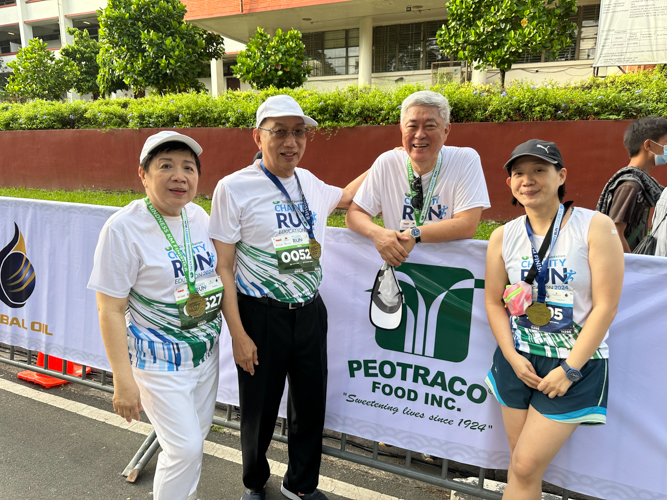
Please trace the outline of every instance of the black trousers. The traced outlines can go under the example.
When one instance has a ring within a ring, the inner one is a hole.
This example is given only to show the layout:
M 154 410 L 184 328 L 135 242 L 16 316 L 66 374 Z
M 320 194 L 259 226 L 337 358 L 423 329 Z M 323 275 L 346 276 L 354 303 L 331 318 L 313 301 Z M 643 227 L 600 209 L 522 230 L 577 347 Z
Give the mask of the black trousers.
M 238 367 L 241 419 L 241 435 L 243 466 L 243 482 L 245 487 L 258 491 L 264 487 L 270 475 L 266 453 L 271 441 L 286 380 L 289 384 L 287 413 L 289 462 L 286 477 L 286 487 L 292 492 L 305 494 L 313 492 L 318 484 L 326 401 L 327 367 L 327 313 L 325 305 L 319 295 L 310 305 L 294 310 L 273 307 L 239 293 L 239 310 L 244 329 L 258 347 L 258 363 L 253 376 Z

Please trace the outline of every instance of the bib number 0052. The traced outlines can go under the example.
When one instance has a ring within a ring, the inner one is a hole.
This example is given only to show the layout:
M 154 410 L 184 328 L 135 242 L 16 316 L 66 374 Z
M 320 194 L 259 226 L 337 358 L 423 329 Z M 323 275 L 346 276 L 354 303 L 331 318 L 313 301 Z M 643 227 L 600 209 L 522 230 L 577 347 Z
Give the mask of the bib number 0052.
M 316 271 L 319 266 L 318 260 L 313 258 L 309 249 L 309 236 L 305 233 L 297 233 L 295 234 L 283 235 L 273 238 L 272 242 L 276 251 L 278 270 L 280 274 L 290 274 Z
M 294 249 L 290 251 L 283 251 L 280 256 L 280 259 L 285 263 L 295 262 L 299 261 L 303 261 L 311 258 L 310 250 L 307 248 L 300 248 L 298 249 Z

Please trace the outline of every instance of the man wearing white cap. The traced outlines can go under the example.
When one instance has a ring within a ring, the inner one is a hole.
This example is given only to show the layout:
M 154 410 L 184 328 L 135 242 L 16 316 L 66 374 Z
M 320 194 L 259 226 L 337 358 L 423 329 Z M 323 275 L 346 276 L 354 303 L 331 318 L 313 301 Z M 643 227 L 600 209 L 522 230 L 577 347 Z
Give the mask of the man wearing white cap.
M 219 262 L 218 271 L 227 290 L 222 307 L 232 338 L 234 359 L 238 366 L 244 493 L 242 500 L 263 500 L 270 471 L 266 455 L 274 430 L 286 377 L 289 382 L 287 417 L 289 464 L 281 489 L 284 496 L 294 500 L 321 500 L 327 498 L 317 489 L 320 465 L 326 398 L 327 368 L 327 312 L 318 290 L 323 273 L 319 262 L 324 242 L 327 217 L 335 208 L 347 208 L 365 175 L 359 177 L 344 189 L 325 184 L 307 170 L 297 167 L 305 151 L 307 140 L 307 127 L 317 125 L 316 121 L 305 115 L 296 101 L 285 94 L 269 97 L 259 108 L 253 137 L 263 156 L 262 160 L 221 179 L 214 193 L 209 231 L 218 252 Z
M 452 147 L 444 145 L 451 129 L 448 100 L 441 94 L 431 91 L 419 91 L 408 96 L 402 103 L 400 121 L 403 150 L 388 151 L 378 157 L 355 197 L 346 218 L 347 227 L 372 241 L 385 262 L 395 267 L 405 261 L 415 244 L 438 242 L 470 238 L 475 234 L 483 209 L 491 207 L 479 155 L 471 148 Z M 383 213 L 384 227 L 377 226 L 370 217 Z

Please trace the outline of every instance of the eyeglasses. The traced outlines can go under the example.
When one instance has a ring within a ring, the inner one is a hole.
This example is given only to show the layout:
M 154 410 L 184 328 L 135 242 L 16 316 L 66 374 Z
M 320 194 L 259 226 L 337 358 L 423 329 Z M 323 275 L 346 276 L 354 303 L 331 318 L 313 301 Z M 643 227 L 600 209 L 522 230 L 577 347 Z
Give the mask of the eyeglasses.
M 423 207 L 423 192 L 422 188 L 421 177 L 414 177 L 411 183 L 411 187 L 415 194 L 410 202 L 415 210 L 421 210 Z
M 256 127 L 260 130 L 268 131 L 274 135 L 277 139 L 282 140 L 286 139 L 291 133 L 295 139 L 304 139 L 307 135 L 309 129 L 302 128 L 298 128 L 294 130 L 278 129 L 277 130 L 260 127 Z

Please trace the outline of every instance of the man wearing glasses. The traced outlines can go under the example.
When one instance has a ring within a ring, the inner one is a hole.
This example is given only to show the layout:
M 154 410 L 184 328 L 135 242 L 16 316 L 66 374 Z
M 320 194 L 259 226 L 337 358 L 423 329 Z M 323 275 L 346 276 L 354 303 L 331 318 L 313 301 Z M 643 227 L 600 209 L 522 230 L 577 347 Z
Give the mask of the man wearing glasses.
M 443 95 L 430 91 L 419 91 L 408 96 L 402 103 L 400 122 L 403 149 L 385 152 L 377 158 L 356 195 L 346 217 L 347 226 L 361 235 L 372 240 L 381 256 L 389 265 L 396 266 L 406 260 L 415 244 L 473 238 L 483 209 L 491 207 L 479 156 L 474 149 L 444 146 L 450 130 L 448 101 Z M 371 217 L 383 213 L 384 229 L 372 222 Z
M 327 371 L 327 311 L 317 289 L 323 276 L 319 261 L 324 243 L 327 217 L 335 208 L 347 208 L 366 174 L 359 177 L 344 189 L 325 184 L 308 171 L 297 166 L 306 149 L 308 126 L 316 126 L 317 122 L 304 114 L 297 102 L 289 96 L 277 95 L 269 98 L 259 107 L 253 137 L 262 154 L 262 159 L 222 179 L 218 184 L 213 196 L 209 232 L 218 253 L 218 271 L 225 289 L 222 308 L 232 339 L 234 359 L 238 369 L 244 492 L 242 500 L 264 500 L 266 483 L 271 475 L 266 455 L 273 434 L 286 378 L 289 382 L 287 417 L 289 465 L 281 489 L 284 496 L 293 500 L 327 500 L 317 488 L 321 455 L 326 397 Z

